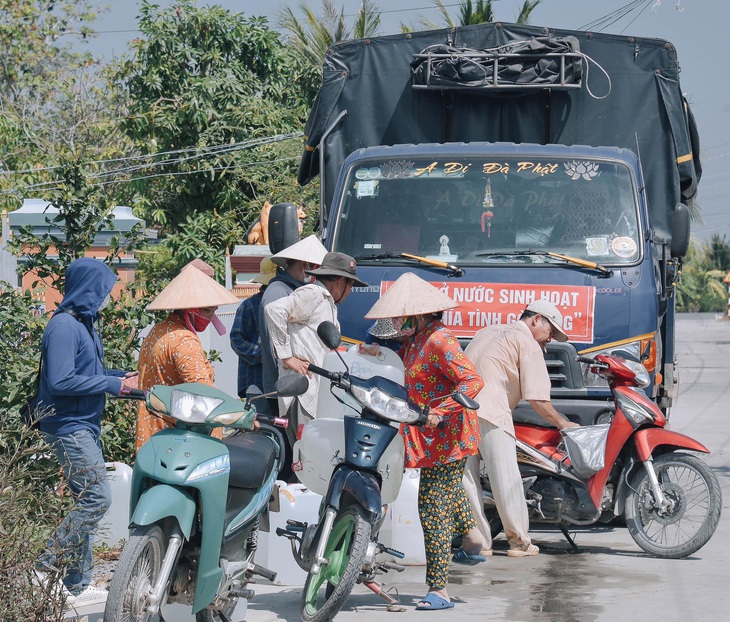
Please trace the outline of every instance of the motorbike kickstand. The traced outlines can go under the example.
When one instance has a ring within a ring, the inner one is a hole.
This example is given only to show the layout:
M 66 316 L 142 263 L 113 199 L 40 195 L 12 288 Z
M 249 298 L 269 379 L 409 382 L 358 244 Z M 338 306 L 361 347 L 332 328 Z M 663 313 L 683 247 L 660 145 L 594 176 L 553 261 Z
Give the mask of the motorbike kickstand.
M 406 606 L 401 605 L 399 601 L 391 596 L 383 590 L 381 585 L 375 581 L 363 581 L 363 585 L 372 590 L 375 594 L 379 596 L 388 603 L 387 611 L 392 612 L 399 612 L 406 611 Z
M 570 545 L 571 547 L 570 553 L 579 553 L 580 551 L 579 547 L 576 544 L 574 540 L 570 535 L 567 528 L 564 524 L 559 524 L 559 527 L 563 535 Z

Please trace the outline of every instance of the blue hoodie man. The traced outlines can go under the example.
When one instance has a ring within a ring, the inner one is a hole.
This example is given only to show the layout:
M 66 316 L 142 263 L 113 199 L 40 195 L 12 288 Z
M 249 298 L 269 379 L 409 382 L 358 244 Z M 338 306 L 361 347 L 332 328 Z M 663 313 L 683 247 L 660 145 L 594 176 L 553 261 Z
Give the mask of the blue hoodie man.
M 120 395 L 123 385 L 134 386 L 134 382 L 123 378 L 135 374 L 105 369 L 103 347 L 94 325 L 101 309 L 118 278 L 107 265 L 93 258 L 79 258 L 67 267 L 64 298 L 47 325 L 43 337 L 39 408 L 43 415 L 39 423 L 45 439 L 54 450 L 75 502 L 74 507 L 50 539 L 36 566 L 41 573 L 57 568 L 62 571 L 68 602 L 72 602 L 84 591 L 84 604 L 103 599 L 106 592 L 90 586 L 93 563 L 93 541 L 98 525 L 111 504 L 111 494 L 100 444 L 101 420 L 107 394 Z

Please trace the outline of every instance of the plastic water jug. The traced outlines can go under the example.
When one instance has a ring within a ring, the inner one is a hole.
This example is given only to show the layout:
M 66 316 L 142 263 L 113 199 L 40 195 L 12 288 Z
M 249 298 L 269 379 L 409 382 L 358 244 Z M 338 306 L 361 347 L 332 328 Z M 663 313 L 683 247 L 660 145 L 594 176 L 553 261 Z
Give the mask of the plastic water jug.
M 401 561 L 394 558 L 396 562 L 405 565 L 425 565 L 426 561 L 423 534 L 418 513 L 418 491 L 420 476 L 420 469 L 406 469 L 401 484 L 398 496 L 394 502 L 389 505 L 385 520 L 380 533 L 380 541 L 387 546 L 404 553 L 405 557 Z
M 97 542 L 103 543 L 112 548 L 118 547 L 122 540 L 128 539 L 129 532 L 128 527 L 129 523 L 131 483 L 133 470 L 130 466 L 120 462 L 106 463 L 107 476 L 111 491 L 111 506 L 101 521 L 97 535 Z
M 320 504 L 322 497 L 311 491 L 301 484 L 287 484 L 279 481 L 279 512 L 270 512 L 269 516 L 270 532 L 260 532 L 255 562 L 277 573 L 276 583 L 282 585 L 303 586 L 306 580 L 307 573 L 299 567 L 293 556 L 290 542 L 287 538 L 276 536 L 276 528 L 286 528 L 286 522 L 291 519 L 312 524 L 318 522 Z
M 358 346 L 354 345 L 344 352 L 340 352 L 352 376 L 366 379 L 376 375 L 389 379 L 401 385 L 404 381 L 404 370 L 402 362 L 396 353 L 386 348 L 381 348 L 381 354 L 377 357 L 360 354 Z M 347 414 L 353 414 L 353 410 L 339 402 L 331 393 L 328 380 L 322 379 L 318 396 L 317 416 L 323 418 L 331 418 L 342 417 Z M 344 371 L 344 367 L 336 352 L 328 352 L 325 356 L 322 367 L 331 371 Z M 347 403 L 352 404 L 358 413 L 361 409 L 352 398 L 340 389 L 334 389 L 335 393 Z

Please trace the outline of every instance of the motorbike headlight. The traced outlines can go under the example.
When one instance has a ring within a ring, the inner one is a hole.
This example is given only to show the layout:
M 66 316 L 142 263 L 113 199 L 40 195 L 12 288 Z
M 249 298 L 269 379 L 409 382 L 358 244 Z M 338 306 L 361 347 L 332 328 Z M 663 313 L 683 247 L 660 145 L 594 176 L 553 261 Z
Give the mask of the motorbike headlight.
M 187 422 L 194 423 L 205 423 L 208 417 L 219 405 L 223 403 L 222 399 L 198 395 L 178 390 L 172 390 L 170 415 L 176 419 Z M 227 413 L 220 416 L 225 416 L 229 414 Z
M 367 388 L 353 384 L 350 389 L 353 396 L 364 406 L 379 415 L 389 420 L 401 423 L 413 423 L 419 418 L 420 413 L 412 409 L 405 400 L 398 399 L 375 387 Z
M 654 415 L 639 404 L 635 402 L 622 393 L 617 393 L 616 400 L 620 409 L 631 423 L 636 427 L 648 422 L 649 423 L 654 422 Z

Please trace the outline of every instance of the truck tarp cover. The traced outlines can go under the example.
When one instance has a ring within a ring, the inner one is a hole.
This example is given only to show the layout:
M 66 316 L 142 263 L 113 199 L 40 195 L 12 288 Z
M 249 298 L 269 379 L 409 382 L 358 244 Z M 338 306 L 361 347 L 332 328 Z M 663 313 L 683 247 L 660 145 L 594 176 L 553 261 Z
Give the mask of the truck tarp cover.
M 331 203 L 337 176 L 346 157 L 359 148 L 380 145 L 458 142 L 500 142 L 602 146 L 614 146 L 637 151 L 637 141 L 646 182 L 653 227 L 659 239 L 669 239 L 675 204 L 692 202 L 700 175 L 699 146 L 694 120 L 683 97 L 679 82 L 679 66 L 674 46 L 662 40 L 563 30 L 549 30 L 532 26 L 492 23 L 446 30 L 429 31 L 342 42 L 329 48 L 323 70 L 323 83 L 306 126 L 307 143 L 299 170 L 299 184 L 306 184 L 319 173 L 319 145 L 322 136 L 342 111 L 348 112 L 327 137 L 325 147 L 325 211 Z M 434 46 L 488 50 L 533 38 L 569 41 L 571 49 L 584 55 L 582 71 L 574 72 L 574 79 L 582 82 L 579 89 L 533 88 L 522 91 L 482 88 L 414 89 L 420 78 L 411 71 L 419 54 Z

